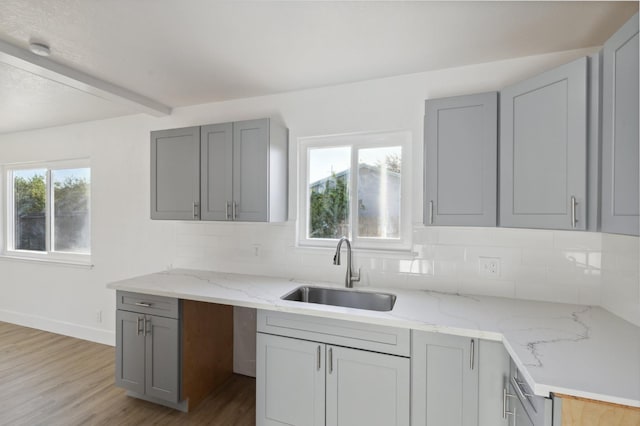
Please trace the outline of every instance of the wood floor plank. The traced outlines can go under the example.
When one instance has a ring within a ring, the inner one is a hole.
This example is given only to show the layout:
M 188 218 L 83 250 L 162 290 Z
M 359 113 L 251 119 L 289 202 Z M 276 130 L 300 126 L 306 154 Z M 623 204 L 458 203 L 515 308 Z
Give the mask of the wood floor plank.
M 184 413 L 126 396 L 124 390 L 114 387 L 115 353 L 112 347 L 6 323 L 0 322 L 0 424 L 21 426 L 125 425 L 199 425 L 250 426 L 255 424 L 255 379 L 234 374 L 215 394 L 208 397 L 190 413 Z

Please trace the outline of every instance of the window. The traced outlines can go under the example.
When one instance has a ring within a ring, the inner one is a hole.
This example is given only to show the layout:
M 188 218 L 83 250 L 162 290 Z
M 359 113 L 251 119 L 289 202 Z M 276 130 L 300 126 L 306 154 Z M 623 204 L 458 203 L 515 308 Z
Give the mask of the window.
M 355 247 L 366 248 L 384 248 L 395 249 L 408 248 L 409 242 L 408 197 L 403 196 L 409 175 L 408 162 L 402 160 L 409 158 L 410 132 L 391 132 L 307 138 L 301 139 L 299 144 L 300 162 L 300 214 L 299 240 L 301 245 L 329 246 L 342 236 L 348 236 L 353 242 Z
M 91 175 L 87 160 L 76 160 L 64 162 L 6 166 L 6 223 L 5 254 L 26 257 L 75 260 L 86 260 L 91 250 L 91 229 L 90 200 Z

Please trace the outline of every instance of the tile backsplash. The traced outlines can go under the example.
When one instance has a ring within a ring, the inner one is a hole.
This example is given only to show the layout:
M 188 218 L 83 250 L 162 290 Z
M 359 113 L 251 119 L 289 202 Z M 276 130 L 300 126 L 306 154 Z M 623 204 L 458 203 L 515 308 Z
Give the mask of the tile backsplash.
M 638 238 L 586 232 L 498 228 L 450 227 L 426 227 L 417 223 L 413 227 L 412 250 L 403 252 L 354 251 L 354 266 L 362 269 L 361 286 L 398 287 L 558 302 L 601 305 L 628 320 L 640 325 L 640 281 L 638 269 Z M 181 222 L 176 224 L 176 255 L 172 267 L 178 267 L 286 277 L 301 279 L 340 282 L 344 279 L 344 266 L 337 267 L 332 264 L 333 249 L 296 247 L 296 223 L 270 224 L 228 223 L 197 223 Z M 479 272 L 479 258 L 499 258 L 499 276 L 491 276 Z

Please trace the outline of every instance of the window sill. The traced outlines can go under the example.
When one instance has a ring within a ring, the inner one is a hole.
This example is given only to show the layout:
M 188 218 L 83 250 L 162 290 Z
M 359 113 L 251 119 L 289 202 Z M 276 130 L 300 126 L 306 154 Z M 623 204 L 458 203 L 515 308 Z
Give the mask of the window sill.
M 89 261 L 87 262 L 62 259 L 40 258 L 7 254 L 0 254 L 0 261 L 13 261 L 29 263 L 35 263 L 57 265 L 67 267 L 77 268 L 84 269 L 91 269 L 95 266 Z
M 418 253 L 410 249 L 378 248 L 362 248 L 352 247 L 352 252 L 370 256 L 381 255 L 385 257 L 395 257 L 404 259 L 417 257 Z M 328 252 L 333 253 L 336 249 L 336 245 L 331 246 L 319 245 L 308 245 L 298 244 L 294 247 L 297 251 L 311 253 Z

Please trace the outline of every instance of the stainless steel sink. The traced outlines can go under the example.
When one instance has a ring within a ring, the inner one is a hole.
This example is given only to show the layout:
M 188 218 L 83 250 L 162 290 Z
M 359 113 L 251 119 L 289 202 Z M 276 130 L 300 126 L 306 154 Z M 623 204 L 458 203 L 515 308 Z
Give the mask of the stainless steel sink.
M 372 292 L 366 292 L 343 289 L 327 288 L 307 286 L 302 286 L 281 297 L 281 299 L 285 300 L 345 307 L 377 311 L 391 311 L 396 301 L 396 296 L 392 294 Z

